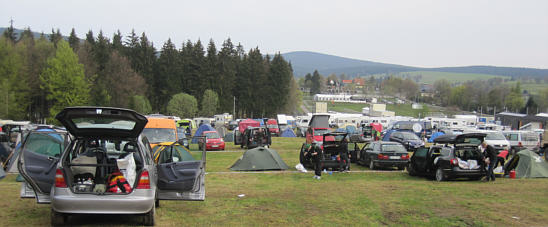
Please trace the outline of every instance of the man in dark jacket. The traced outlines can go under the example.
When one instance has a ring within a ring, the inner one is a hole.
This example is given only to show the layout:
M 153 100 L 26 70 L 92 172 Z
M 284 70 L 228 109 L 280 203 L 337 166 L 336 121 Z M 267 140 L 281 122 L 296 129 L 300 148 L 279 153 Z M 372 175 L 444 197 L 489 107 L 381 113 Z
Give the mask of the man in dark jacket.
M 481 146 L 483 150 L 484 160 L 488 166 L 486 181 L 495 181 L 495 176 L 493 171 L 497 162 L 497 158 L 498 152 L 496 149 L 489 145 L 488 146 L 486 142 L 482 142 Z
M 305 148 L 307 158 L 308 158 L 312 159 L 314 166 L 315 172 L 314 179 L 321 179 L 321 148 L 317 147 L 316 144 L 307 144 Z

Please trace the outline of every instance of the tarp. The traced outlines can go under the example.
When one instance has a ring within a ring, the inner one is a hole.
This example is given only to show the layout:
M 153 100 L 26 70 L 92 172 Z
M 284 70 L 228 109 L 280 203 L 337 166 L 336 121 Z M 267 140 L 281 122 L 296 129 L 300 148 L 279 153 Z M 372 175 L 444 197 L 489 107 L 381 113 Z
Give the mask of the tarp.
M 243 120 L 239 123 L 238 130 L 243 133 L 247 128 L 248 127 L 260 127 L 260 122 L 254 120 L 248 119 L 244 119 L 246 120 Z
M 234 142 L 234 133 L 230 132 L 229 132 L 223 137 L 225 138 L 223 138 L 225 142 Z
M 239 171 L 250 171 L 273 170 L 285 170 L 289 168 L 285 162 L 281 158 L 278 153 L 274 150 L 262 147 L 258 147 L 253 149 L 247 150 L 230 168 L 230 170 Z
M 191 143 L 195 144 L 198 143 L 198 138 L 195 137 L 199 136 L 202 136 L 203 132 L 206 131 L 216 131 L 211 125 L 207 124 L 202 124 L 197 130 L 191 142 Z
M 516 178 L 541 178 L 548 177 L 548 162 L 544 160 L 541 156 L 530 150 L 523 150 L 518 152 L 519 160 L 516 169 Z
M 441 132 L 435 132 L 437 133 L 432 134 L 430 138 L 428 140 L 429 143 L 433 143 L 436 138 L 442 135 L 445 135 L 445 133 Z
M 292 129 L 291 128 L 287 128 L 281 133 L 281 137 L 296 137 L 296 136 Z

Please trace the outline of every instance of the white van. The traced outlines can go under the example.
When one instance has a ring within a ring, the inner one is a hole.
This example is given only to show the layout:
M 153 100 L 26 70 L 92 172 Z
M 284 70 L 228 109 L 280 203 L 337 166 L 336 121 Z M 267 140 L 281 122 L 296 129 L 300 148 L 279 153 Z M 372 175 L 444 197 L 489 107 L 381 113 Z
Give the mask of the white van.
M 503 134 L 509 142 L 512 148 L 512 153 L 514 153 L 519 151 L 523 149 L 533 149 L 538 148 L 540 140 L 540 139 L 539 135 L 535 132 L 531 131 L 503 131 Z

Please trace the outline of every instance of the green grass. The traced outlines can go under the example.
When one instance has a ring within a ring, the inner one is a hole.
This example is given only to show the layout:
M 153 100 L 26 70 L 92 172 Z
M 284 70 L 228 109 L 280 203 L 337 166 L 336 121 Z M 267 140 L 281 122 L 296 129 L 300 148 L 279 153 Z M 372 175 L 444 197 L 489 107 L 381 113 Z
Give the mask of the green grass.
M 545 226 L 548 219 L 548 204 L 545 199 L 548 188 L 548 179 L 498 179 L 493 183 L 466 181 L 434 182 L 425 178 L 411 177 L 400 171 L 336 173 L 332 175 L 323 174 L 320 181 L 312 179 L 312 173 L 296 173 L 285 171 L 274 173 L 228 173 L 228 168 L 243 154 L 244 150 L 229 143 L 226 149 L 238 152 L 207 152 L 206 198 L 205 202 L 162 201 L 160 207 L 156 209 L 156 225 L 161 226 L 310 226 L 501 226 Z M 0 219 L 3 226 L 48 226 L 50 209 L 48 205 L 36 204 L 33 199 L 19 199 L 19 183 L 14 182 L 15 175 L 11 175 L 0 182 L 0 189 L 2 193 L 0 203 Z M 140 217 L 123 215 L 78 215 L 71 218 L 70 223 L 76 225 L 105 225 L 109 226 L 140 225 Z M 298 161 L 298 152 L 303 138 L 274 138 L 273 149 L 277 150 L 293 171 Z M 366 170 L 366 168 L 353 165 L 351 170 Z M 244 198 L 238 198 L 238 194 L 245 194 Z
M 420 82 L 424 83 L 433 84 L 437 80 L 445 79 L 451 82 L 463 82 L 477 80 L 487 80 L 493 78 L 511 78 L 507 76 L 502 76 L 485 74 L 463 73 L 438 72 L 432 71 L 415 71 L 413 72 L 403 72 L 395 75 L 404 76 L 408 75 L 412 77 L 419 75 L 422 75 Z

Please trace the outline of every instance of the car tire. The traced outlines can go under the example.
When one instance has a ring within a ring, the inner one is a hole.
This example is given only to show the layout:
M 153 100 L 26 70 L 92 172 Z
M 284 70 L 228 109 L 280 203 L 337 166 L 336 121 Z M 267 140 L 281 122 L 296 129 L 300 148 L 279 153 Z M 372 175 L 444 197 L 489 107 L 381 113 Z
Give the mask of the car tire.
M 372 170 L 376 169 L 375 168 L 375 167 L 374 163 L 372 159 L 370 159 L 369 165 L 369 169 Z
M 416 176 L 417 174 L 415 170 L 414 169 L 414 168 L 410 162 L 407 166 L 407 170 L 409 175 L 412 176 Z
M 447 180 L 447 179 L 444 173 L 443 174 L 443 169 L 440 167 L 439 166 L 436 170 L 435 175 L 435 180 L 439 182 Z
M 155 199 L 155 207 L 160 207 L 160 200 L 159 199 Z
M 397 169 L 401 171 L 405 169 L 405 166 L 398 166 Z
M 51 210 L 51 225 L 54 226 L 60 226 L 65 225 L 65 224 L 67 221 L 67 215 L 62 213 L 57 212 L 52 209 Z
M 144 214 L 143 219 L 143 225 L 148 226 L 154 226 L 155 224 L 155 206 L 153 206 L 151 210 L 148 212 Z

